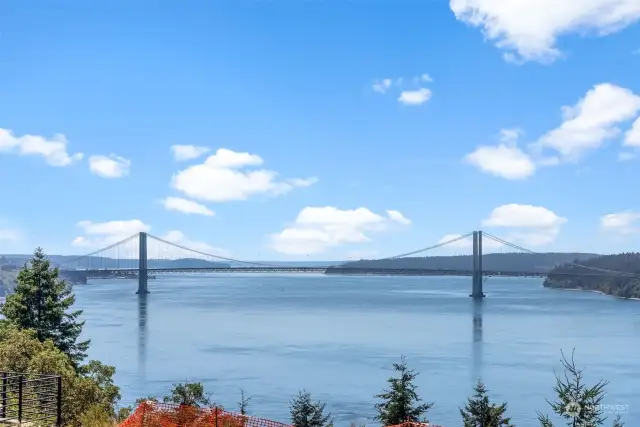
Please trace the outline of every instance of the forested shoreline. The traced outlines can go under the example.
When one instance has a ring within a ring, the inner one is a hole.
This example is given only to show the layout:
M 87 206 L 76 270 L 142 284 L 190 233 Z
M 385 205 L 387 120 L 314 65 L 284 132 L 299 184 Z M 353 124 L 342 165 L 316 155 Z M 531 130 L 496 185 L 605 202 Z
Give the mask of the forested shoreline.
M 582 261 L 577 265 L 569 263 L 556 267 L 549 272 L 543 286 L 550 288 L 595 291 L 622 298 L 640 298 L 640 253 L 633 252 L 613 255 L 600 256 L 589 260 Z

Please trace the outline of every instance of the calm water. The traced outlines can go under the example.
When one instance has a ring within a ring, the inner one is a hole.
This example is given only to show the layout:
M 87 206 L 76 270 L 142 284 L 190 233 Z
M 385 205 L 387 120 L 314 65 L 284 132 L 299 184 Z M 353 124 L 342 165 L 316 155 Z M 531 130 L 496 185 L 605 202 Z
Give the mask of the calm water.
M 326 401 L 339 426 L 358 420 L 365 421 L 373 415 L 373 396 L 383 388 L 391 365 L 402 353 L 419 373 L 418 383 L 422 397 L 436 403 L 429 416 L 431 421 L 450 427 L 461 425 L 457 407 L 463 405 L 477 378 L 482 376 L 494 398 L 508 400 L 510 413 L 519 427 L 536 427 L 535 410 L 547 410 L 544 397 L 552 397 L 553 369 L 559 369 L 560 349 L 570 352 L 575 347 L 577 364 L 587 367 L 587 379 L 610 379 L 609 393 L 604 404 L 629 406 L 624 417 L 629 427 L 640 427 L 640 302 L 623 301 L 591 293 L 555 291 L 542 288 L 540 279 L 489 279 L 484 288 L 488 297 L 480 306 L 469 299 L 470 278 L 402 277 L 328 277 L 320 275 L 206 275 L 160 277 L 150 283 L 151 293 L 143 304 L 135 294 L 136 282 L 124 280 L 102 280 L 76 287 L 77 304 L 85 310 L 86 335 L 92 339 L 91 356 L 117 367 L 117 384 L 122 387 L 123 404 L 131 404 L 137 397 L 167 394 L 173 382 L 202 381 L 213 394 L 216 401 L 235 411 L 241 388 L 253 396 L 250 411 L 255 416 L 288 422 L 288 400 L 304 387 L 316 398 Z

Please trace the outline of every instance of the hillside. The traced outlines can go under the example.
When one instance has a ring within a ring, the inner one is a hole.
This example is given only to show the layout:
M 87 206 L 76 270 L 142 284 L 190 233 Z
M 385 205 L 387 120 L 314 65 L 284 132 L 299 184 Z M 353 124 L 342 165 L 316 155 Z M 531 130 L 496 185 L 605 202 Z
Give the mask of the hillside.
M 78 256 L 52 255 L 48 255 L 48 257 L 54 265 L 58 265 L 66 269 L 108 268 L 115 268 L 132 267 L 137 266 L 137 259 L 126 260 L 126 261 L 109 258 L 91 257 L 82 258 L 78 261 Z M 215 262 L 194 258 L 184 258 L 174 260 L 148 259 L 148 268 L 200 268 L 229 267 L 228 263 Z M 21 266 L 31 258 L 31 255 L 0 255 L 1 259 L 0 264 L 9 264 Z
M 599 269 L 625 272 L 631 274 L 626 276 L 605 273 L 571 265 L 564 265 L 557 267 L 550 271 L 548 276 L 544 283 L 544 287 L 564 289 L 575 289 L 597 291 L 610 295 L 626 298 L 640 298 L 640 253 L 624 253 L 621 254 L 602 256 L 582 262 L 585 266 Z
M 599 256 L 595 254 L 561 253 L 542 253 L 538 254 L 516 253 L 495 253 L 483 255 L 483 270 L 510 272 L 515 271 L 537 273 L 545 273 L 558 265 L 578 260 L 582 261 Z M 442 256 L 407 258 L 380 260 L 363 260 L 346 263 L 342 267 L 365 268 L 398 269 L 422 269 L 445 270 L 472 270 L 472 255 L 462 255 L 460 256 Z

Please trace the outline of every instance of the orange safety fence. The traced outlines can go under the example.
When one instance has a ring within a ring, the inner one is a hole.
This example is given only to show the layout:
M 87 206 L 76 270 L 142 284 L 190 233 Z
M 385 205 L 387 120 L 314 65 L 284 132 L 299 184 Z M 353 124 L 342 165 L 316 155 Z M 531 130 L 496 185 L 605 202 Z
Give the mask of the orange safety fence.
M 286 424 L 227 411 L 221 408 L 200 408 L 191 406 L 162 403 L 148 401 L 143 403 L 118 427 L 294 427 Z M 443 427 L 428 423 L 408 422 L 388 427 Z
M 148 401 L 142 403 L 127 420 L 120 424 L 120 427 L 292 427 L 286 424 L 226 411 L 221 408 L 200 408 L 191 406 L 162 403 Z

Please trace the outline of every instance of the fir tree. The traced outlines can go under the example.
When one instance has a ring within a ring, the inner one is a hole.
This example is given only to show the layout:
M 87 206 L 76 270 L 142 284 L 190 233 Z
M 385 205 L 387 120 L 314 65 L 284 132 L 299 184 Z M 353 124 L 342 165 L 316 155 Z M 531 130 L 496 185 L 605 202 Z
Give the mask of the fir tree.
M 29 263 L 25 264 L 17 278 L 14 293 L 7 297 L 1 311 L 9 323 L 15 324 L 19 329 L 31 329 L 35 331 L 38 339 L 42 342 L 49 339 L 64 353 L 68 355 L 76 368 L 85 357 L 90 341 L 78 341 L 84 322 L 77 321 L 83 310 L 69 311 L 75 301 L 75 297 L 66 283 L 59 279 L 59 272 L 57 268 L 53 268 L 41 248 L 37 248 L 34 253 Z
M 416 391 L 417 387 L 413 382 L 417 375 L 414 370 L 410 370 L 407 366 L 405 357 L 401 355 L 401 362 L 393 364 L 394 370 L 398 372 L 399 377 L 390 377 L 388 381 L 390 388 L 375 397 L 383 401 L 375 405 L 378 415 L 374 418 L 384 426 L 394 425 L 406 422 L 428 422 L 424 416 L 434 403 L 419 403 L 423 401 L 418 395 Z
M 330 413 L 325 415 L 324 413 L 325 407 L 325 403 L 312 401 L 310 393 L 303 390 L 290 402 L 291 424 L 296 427 L 328 427 L 333 426 L 333 421 Z
M 553 412 L 564 419 L 567 427 L 595 427 L 602 426 L 607 419 L 603 415 L 601 403 L 605 396 L 605 389 L 609 382 L 602 380 L 598 381 L 594 386 L 588 387 L 583 380 L 582 370 L 576 368 L 573 355 L 569 361 L 562 352 L 561 362 L 565 371 L 561 377 L 556 374 L 556 384 L 554 390 L 558 398 L 554 401 L 546 400 Z M 541 427 L 554 427 L 548 416 L 538 412 L 538 417 Z M 624 427 L 619 416 L 613 422 L 613 427 Z
M 509 418 L 504 417 L 507 407 L 506 401 L 500 405 L 492 404 L 489 399 L 487 389 L 480 379 L 474 389 L 475 393 L 473 397 L 469 398 L 467 403 L 464 409 L 460 409 L 464 427 L 513 427 Z

